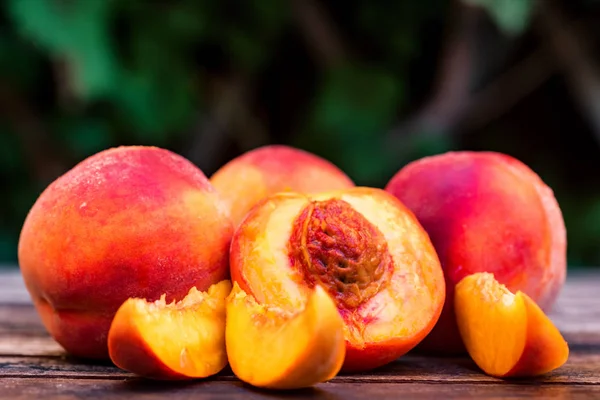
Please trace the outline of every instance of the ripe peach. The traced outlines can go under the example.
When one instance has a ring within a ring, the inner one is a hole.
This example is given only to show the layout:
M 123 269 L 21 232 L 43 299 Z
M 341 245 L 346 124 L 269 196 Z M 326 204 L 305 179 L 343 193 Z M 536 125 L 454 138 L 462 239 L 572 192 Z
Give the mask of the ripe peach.
M 227 300 L 226 345 L 229 363 L 235 375 L 241 380 L 254 386 L 273 389 L 292 389 L 305 388 L 332 379 L 340 371 L 345 355 L 345 344 L 342 319 L 332 298 L 318 285 L 309 297 L 304 307 L 293 312 L 288 312 L 277 307 L 257 303 L 253 297 L 241 290 L 238 284 L 234 283 L 233 289 Z
M 569 348 L 559 331 L 533 300 L 523 292 L 511 293 L 506 287 L 495 280 L 493 274 L 480 272 L 465 277 L 456 285 L 455 296 L 455 308 L 459 330 L 469 353 L 478 366 L 488 375 L 505 378 L 512 377 L 533 377 L 547 373 L 563 365 L 568 360 Z
M 566 268 L 566 233 L 561 211 L 551 189 L 525 164 L 509 156 L 492 152 L 464 152 L 447 153 L 425 158 L 411 163 L 403 168 L 390 180 L 385 189 L 397 197 L 414 213 L 429 235 L 436 249 L 444 271 L 447 289 L 447 298 L 442 315 L 433 332 L 418 346 L 421 351 L 442 354 L 464 353 L 465 349 L 457 329 L 453 301 L 455 284 L 467 275 L 477 272 L 490 272 L 511 291 L 520 290 L 527 294 L 546 311 L 552 306 L 565 280 Z
M 118 309 L 111 324 L 108 336 L 108 345 L 110 358 L 116 366 L 147 378 L 166 380 L 181 380 L 195 378 L 205 378 L 220 372 L 227 364 L 225 340 L 226 299 L 231 290 L 231 282 L 227 279 L 213 285 L 205 292 L 199 292 L 194 286 L 181 302 L 167 304 L 164 295 L 153 303 L 140 298 L 130 298 Z
M 89 358 L 108 358 L 107 335 L 114 313 L 128 297 L 139 297 L 151 301 L 156 300 L 164 293 L 169 301 L 182 299 L 193 285 L 203 292 L 212 284 L 228 277 L 228 250 L 234 228 L 216 192 L 202 172 L 184 158 L 164 149 L 148 147 L 122 147 L 101 152 L 81 162 L 47 187 L 34 204 L 23 225 L 18 250 L 20 267 L 27 287 L 44 324 L 52 336 L 72 355 Z
M 328 161 L 311 153 L 291 147 L 280 145 L 269 145 L 252 150 L 243 154 L 227 163 L 211 176 L 210 180 L 230 209 L 233 222 L 236 227 L 252 207 L 264 197 L 277 192 L 289 191 L 305 193 L 316 193 L 353 187 L 354 183 L 339 169 Z
M 427 235 L 411 212 L 398 200 L 382 190 L 373 188 L 352 188 L 312 195 L 293 193 L 280 193 L 266 198 L 251 210 L 233 236 L 230 257 L 232 279 L 246 292 L 254 296 L 258 303 L 271 305 L 290 310 L 301 309 L 311 288 L 318 284 L 323 286 L 333 298 L 344 321 L 344 331 L 347 347 L 343 371 L 367 370 L 389 363 L 410 350 L 429 333 L 440 315 L 445 295 L 443 273 L 436 253 Z

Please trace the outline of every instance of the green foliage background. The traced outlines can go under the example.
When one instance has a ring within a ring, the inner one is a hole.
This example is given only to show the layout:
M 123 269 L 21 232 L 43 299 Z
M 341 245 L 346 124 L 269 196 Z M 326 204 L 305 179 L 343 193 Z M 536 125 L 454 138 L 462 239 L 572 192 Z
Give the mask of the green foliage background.
M 52 177 L 95 152 L 121 144 L 150 144 L 168 148 L 184 154 L 197 121 L 210 114 L 215 102 L 214 86 L 223 81 L 240 79 L 255 90 L 245 103 L 267 131 L 264 137 L 249 128 L 236 134 L 252 145 L 283 142 L 310 150 L 336 163 L 359 184 L 381 186 L 405 163 L 422 156 L 466 147 L 456 136 L 423 131 L 392 143 L 388 134 L 397 123 L 410 115 L 432 87 L 452 2 L 447 0 L 407 1 L 331 1 L 321 7 L 345 37 L 344 56 L 330 55 L 316 62 L 297 30 L 298 9 L 289 2 L 277 0 L 247 1 L 182 0 L 177 2 L 130 0 L 6 0 L 0 7 L 0 110 L 0 170 L 4 194 L 0 200 L 0 262 L 15 262 L 19 229 L 29 208 Z M 600 264 L 600 256 L 594 240 L 600 236 L 600 196 L 593 194 L 576 203 L 566 191 L 556 193 L 564 207 L 572 242 L 570 261 L 576 264 Z M 463 0 L 471 5 L 484 7 L 504 34 L 517 37 L 529 27 L 534 0 Z M 208 175 L 221 164 L 247 148 L 229 137 L 213 162 L 202 166 Z M 553 180 L 551 161 L 533 165 L 544 179 Z M 517 147 L 495 146 L 499 149 L 520 154 Z M 52 163 L 60 165 L 54 175 L 48 171 Z M 488 148 L 494 149 L 494 137 L 490 136 Z M 40 127 L 30 128 L 32 117 Z

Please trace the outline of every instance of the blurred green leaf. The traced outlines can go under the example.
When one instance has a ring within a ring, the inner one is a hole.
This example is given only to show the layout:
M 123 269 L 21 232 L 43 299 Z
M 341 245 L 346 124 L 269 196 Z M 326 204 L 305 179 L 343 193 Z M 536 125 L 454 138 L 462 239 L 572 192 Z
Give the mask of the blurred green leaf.
M 88 117 L 72 117 L 74 118 L 63 117 L 55 126 L 56 137 L 60 142 L 62 146 L 79 159 L 87 157 L 95 153 L 115 145 L 111 132 L 111 127 L 108 120 Z
M 5 262 L 16 262 L 17 260 L 18 234 L 8 229 L 4 228 L 0 228 L 0 261 Z
M 37 44 L 46 48 L 55 58 L 66 62 L 73 80 L 75 91 L 84 98 L 93 99 L 104 95 L 111 90 L 118 72 L 108 31 L 108 21 L 114 0 L 59 1 L 55 0 L 7 0 L 10 14 L 22 33 L 31 39 Z
M 14 86 L 25 90 L 29 90 L 34 86 L 41 67 L 42 58 L 35 48 L 18 36 L 11 32 L 0 32 L 0 75 Z
M 484 7 L 501 29 L 506 33 L 510 35 L 516 35 L 521 33 L 528 27 L 533 11 L 535 4 L 534 0 L 463 0 L 465 3 L 478 6 Z
M 0 128 L 0 175 L 6 175 L 15 174 L 21 171 L 24 163 L 23 155 L 21 149 L 21 145 L 16 134 L 6 129 L 2 129 Z
M 120 106 L 119 112 L 124 121 L 132 124 L 135 129 L 133 134 L 140 143 L 153 143 L 157 145 L 165 145 L 172 131 L 179 129 L 188 124 L 194 109 L 192 98 L 192 88 L 185 75 L 178 74 L 166 75 L 156 71 L 146 70 L 124 73 L 121 78 L 120 83 L 121 90 L 115 94 L 115 100 Z
M 400 82 L 384 71 L 373 68 L 350 66 L 344 66 L 329 71 L 322 84 L 313 107 L 312 117 L 304 135 L 302 144 L 316 152 L 324 152 L 338 165 L 357 181 L 366 182 L 382 176 L 388 168 L 387 161 L 381 157 L 383 143 L 381 139 L 382 135 L 388 128 L 400 104 L 402 89 Z

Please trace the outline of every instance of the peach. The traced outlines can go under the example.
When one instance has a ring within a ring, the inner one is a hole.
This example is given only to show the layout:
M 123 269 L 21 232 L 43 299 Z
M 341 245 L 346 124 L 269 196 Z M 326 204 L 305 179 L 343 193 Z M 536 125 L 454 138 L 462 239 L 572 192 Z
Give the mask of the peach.
M 319 286 L 310 294 L 305 305 L 300 309 L 291 312 L 272 306 L 258 304 L 253 297 L 241 290 L 239 284 L 235 283 L 227 302 L 226 344 L 229 363 L 234 373 L 240 380 L 257 387 L 273 389 L 294 389 L 305 388 L 332 379 L 340 371 L 345 355 L 345 344 L 342 319 L 332 298 Z
M 231 290 L 231 281 L 225 280 L 211 286 L 207 292 L 199 292 L 194 286 L 181 302 L 167 304 L 164 295 L 153 303 L 140 298 L 129 298 L 117 311 L 111 325 L 108 336 L 109 355 L 114 364 L 123 369 L 147 378 L 167 380 L 201 378 L 209 377 L 221 371 L 227 364 L 225 339 L 226 298 Z
M 310 195 L 295 193 L 279 193 L 266 198 L 251 210 L 233 235 L 230 257 L 232 279 L 246 292 L 253 296 L 259 304 L 266 304 L 288 310 L 301 309 L 313 287 L 321 284 L 335 301 L 338 310 L 344 321 L 344 334 L 346 341 L 346 354 L 343 371 L 355 371 L 372 369 L 393 361 L 411 349 L 429 333 L 440 315 L 445 296 L 443 274 L 436 252 L 427 235 L 411 212 L 397 199 L 380 189 L 359 187 Z
M 24 223 L 19 241 L 18 256 L 23 278 L 43 322 L 50 334 L 72 355 L 88 358 L 108 358 L 107 335 L 115 312 L 129 296 L 155 301 L 164 293 L 169 301 L 182 299 L 193 285 L 203 292 L 212 284 L 228 278 L 228 251 L 233 230 L 227 211 L 205 175 L 186 159 L 167 150 L 149 147 L 122 147 L 101 152 L 83 161 L 48 186 L 33 205 Z
M 292 147 L 281 145 L 269 145 L 252 150 L 241 155 L 227 163 L 211 176 L 210 181 L 220 194 L 229 208 L 234 225 L 238 225 L 246 214 L 255 204 L 268 195 L 278 192 L 289 191 L 305 193 L 316 193 L 353 187 L 354 183 L 343 172 L 330 162 L 314 154 Z
M 520 290 L 513 294 L 506 287 L 495 280 L 493 274 L 480 272 L 465 277 L 456 286 L 454 304 L 459 331 L 469 353 L 477 365 L 488 375 L 505 378 L 514 377 L 532 377 L 545 374 L 563 365 L 568 360 L 569 348 L 559 331 L 533 300 Z
M 385 189 L 403 202 L 416 216 L 431 238 L 440 259 L 446 279 L 447 297 L 442 315 L 433 331 L 418 347 L 421 351 L 446 355 L 464 353 L 465 349 L 456 325 L 453 300 L 455 284 L 467 275 L 477 272 L 490 272 L 511 291 L 520 290 L 527 294 L 545 310 L 551 308 L 564 282 L 566 273 L 566 232 L 560 208 L 550 188 L 525 164 L 507 155 L 491 152 L 474 152 L 462 151 L 432 156 L 411 163 L 403 168 L 390 180 Z

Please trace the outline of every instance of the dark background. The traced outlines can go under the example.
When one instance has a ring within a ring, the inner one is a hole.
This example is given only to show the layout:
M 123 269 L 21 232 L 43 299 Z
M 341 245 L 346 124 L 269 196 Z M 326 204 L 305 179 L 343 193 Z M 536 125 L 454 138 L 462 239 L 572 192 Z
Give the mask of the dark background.
M 554 190 L 563 211 L 568 231 L 569 266 L 600 266 L 600 70 L 597 59 L 600 18 L 600 2 L 591 0 L 420 0 L 378 1 L 258 0 L 254 1 L 210 0 L 156 1 L 129 0 L 4 0 L 0 10 L 0 263 L 15 265 L 19 230 L 29 208 L 47 184 L 89 155 L 116 145 L 143 144 L 166 147 L 192 160 L 209 176 L 223 163 L 249 149 L 269 143 L 283 143 L 309 150 L 334 162 L 358 184 L 380 187 L 404 164 L 422 156 L 460 149 L 504 151 L 532 167 Z

